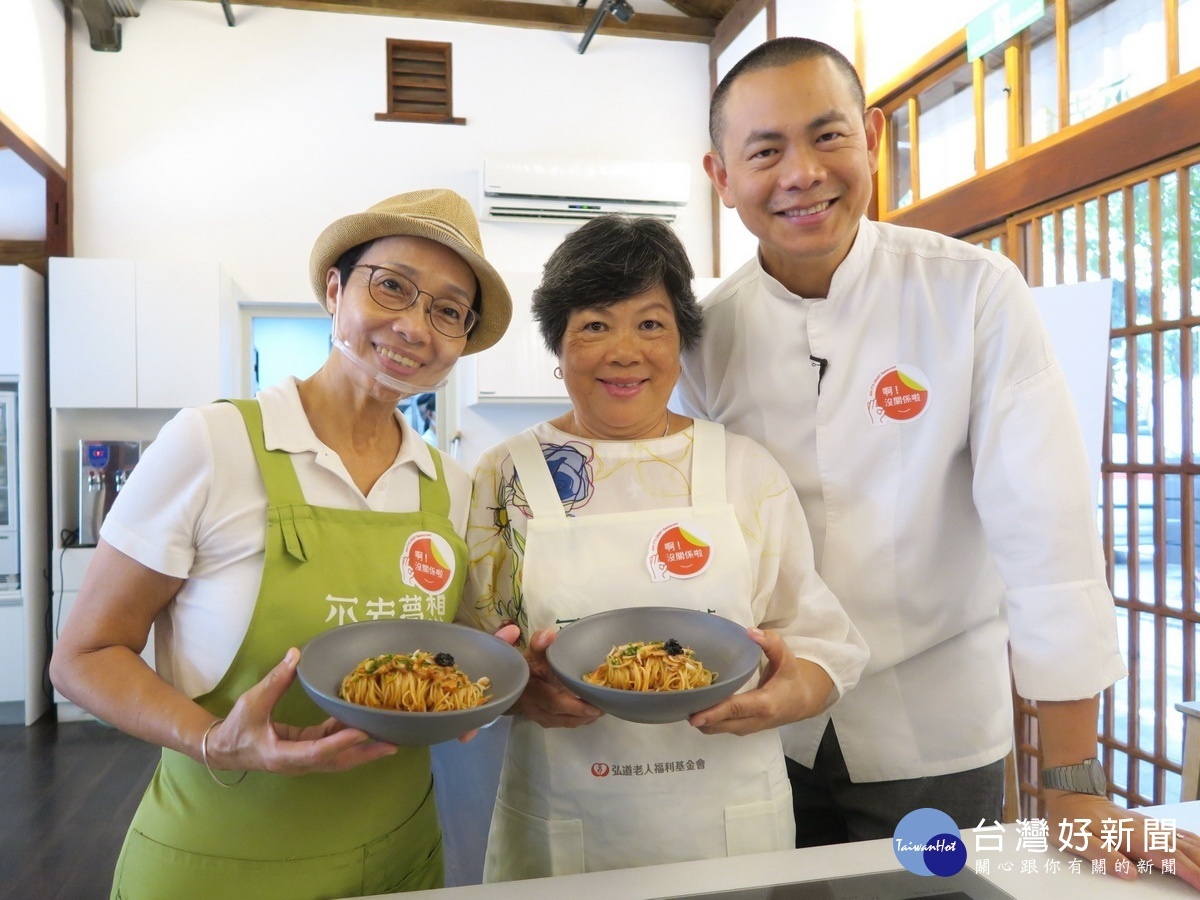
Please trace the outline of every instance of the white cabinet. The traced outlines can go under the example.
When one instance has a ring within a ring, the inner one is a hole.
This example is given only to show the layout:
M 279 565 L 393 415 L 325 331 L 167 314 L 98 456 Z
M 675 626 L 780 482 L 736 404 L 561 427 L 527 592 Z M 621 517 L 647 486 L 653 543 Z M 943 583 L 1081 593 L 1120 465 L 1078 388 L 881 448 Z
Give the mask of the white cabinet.
M 26 677 L 24 654 L 24 612 L 18 593 L 8 600 L 0 593 L 0 703 L 20 702 L 25 700 Z
M 137 406 L 148 408 L 178 408 L 196 406 L 234 395 L 233 359 L 236 343 L 233 333 L 236 317 L 227 280 L 217 264 L 137 263 Z
M 513 298 L 513 317 L 505 336 L 493 347 L 467 359 L 474 361 L 473 403 L 506 402 L 562 402 L 568 399 L 564 383 L 552 375 L 558 361 L 545 347 L 531 312 L 531 294 L 540 279 L 539 273 L 505 273 L 503 277 Z
M 16 375 L 20 369 L 21 351 L 21 337 L 19 328 L 9 326 L 16 321 L 15 296 L 4 290 L 0 290 L 0 321 L 3 325 L 0 329 L 0 380 L 5 380 Z
M 52 611 L 53 619 L 53 628 L 51 653 L 57 643 L 57 637 L 61 632 L 62 627 L 78 596 L 78 591 L 64 591 L 60 589 L 55 592 L 54 607 Z M 55 704 L 73 705 L 70 700 L 58 690 L 56 685 L 53 690 L 53 699 Z M 65 719 L 69 720 L 76 717 L 67 715 Z M 80 709 L 80 718 L 84 717 Z M 60 720 L 64 719 L 63 716 L 59 716 Z
M 74 606 L 82 580 L 95 552 L 94 548 L 60 548 L 55 551 L 52 579 L 53 587 L 51 617 L 51 652 L 56 645 L 64 625 Z M 58 706 L 60 720 L 76 718 L 69 713 L 64 717 L 63 712 L 71 702 L 55 688 L 53 692 L 53 700 Z M 78 717 L 86 717 L 80 709 Z
M 31 724 L 49 708 L 49 701 L 42 688 L 46 663 L 45 626 L 49 597 L 48 521 L 47 472 L 49 457 L 46 426 L 46 305 L 45 282 L 41 275 L 23 266 L 0 266 L 0 380 L 16 387 L 16 455 L 18 472 L 15 519 L 18 526 L 19 588 L 0 594 L 0 702 L 24 701 L 24 723 Z
M 133 262 L 117 260 L 52 259 L 49 263 L 50 398 L 52 407 L 131 407 L 137 405 L 135 305 L 135 270 Z
M 52 634 L 52 646 L 57 643 L 57 638 L 73 609 L 84 574 L 95 552 L 93 548 L 69 548 L 58 551 L 62 555 L 56 558 L 62 572 L 54 571 L 54 603 L 51 616 L 53 629 Z M 153 669 L 155 664 L 154 649 L 154 629 L 152 625 L 148 636 L 146 645 L 141 654 L 142 659 Z M 66 697 L 54 689 L 54 701 L 58 704 L 69 703 Z M 4 607 L 0 607 L 1 614 Z
M 233 364 L 235 315 L 228 280 L 216 263 L 158 262 L 53 257 L 49 262 L 50 405 L 57 408 L 177 408 L 200 405 L 233 393 Z
M 79 445 L 84 440 L 150 441 L 177 410 L 235 395 L 236 316 L 229 281 L 216 263 L 160 262 L 52 257 L 49 264 L 48 336 L 49 356 L 50 454 L 52 495 L 50 532 L 54 537 L 53 562 L 38 569 L 53 572 L 52 642 L 69 613 L 94 550 L 69 546 L 71 535 L 79 532 Z M 60 718 L 66 713 L 65 697 L 55 693 Z M 153 643 L 141 655 L 153 666 Z

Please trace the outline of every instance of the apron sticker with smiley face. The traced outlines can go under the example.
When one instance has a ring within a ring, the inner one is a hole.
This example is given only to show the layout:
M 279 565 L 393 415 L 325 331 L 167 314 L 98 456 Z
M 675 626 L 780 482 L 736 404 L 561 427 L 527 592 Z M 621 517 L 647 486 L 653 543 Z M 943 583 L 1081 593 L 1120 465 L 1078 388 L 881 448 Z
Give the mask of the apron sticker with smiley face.
M 689 578 L 701 574 L 708 566 L 712 558 L 712 548 L 706 532 L 697 526 L 674 523 L 659 530 L 650 541 L 647 564 L 653 582 L 661 582 L 672 578 Z
M 872 424 L 876 426 L 913 421 L 920 418 L 927 410 L 930 390 L 928 379 L 922 371 L 910 364 L 899 364 L 880 373 L 876 378 L 870 390 L 867 405 L 867 410 Z
M 407 541 L 400 562 L 403 583 L 434 595 L 442 593 L 450 584 L 454 576 L 456 562 L 454 554 L 448 542 L 440 535 L 427 531 L 420 531 L 411 535 Z

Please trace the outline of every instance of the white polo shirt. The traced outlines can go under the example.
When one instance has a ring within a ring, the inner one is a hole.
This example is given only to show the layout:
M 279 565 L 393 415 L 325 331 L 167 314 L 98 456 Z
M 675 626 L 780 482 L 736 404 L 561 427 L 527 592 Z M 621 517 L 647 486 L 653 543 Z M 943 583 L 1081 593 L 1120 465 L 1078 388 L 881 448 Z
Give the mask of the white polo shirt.
M 176 597 L 155 621 L 155 663 L 159 676 L 192 698 L 215 687 L 233 659 L 247 631 L 261 582 L 265 546 L 267 497 L 242 416 L 232 404 L 218 403 L 179 412 L 163 429 L 144 454 L 104 522 L 100 533 L 106 542 L 150 569 L 186 580 Z M 290 452 L 306 502 L 318 506 L 391 512 L 415 511 L 419 506 L 419 472 L 436 478 L 430 447 L 397 411 L 403 437 L 398 457 L 364 497 L 338 456 L 316 437 L 304 413 L 294 377 L 258 393 L 266 447 Z M 461 466 L 443 454 L 443 467 L 451 499 L 451 520 L 456 531 L 465 533 L 470 501 L 470 478 Z

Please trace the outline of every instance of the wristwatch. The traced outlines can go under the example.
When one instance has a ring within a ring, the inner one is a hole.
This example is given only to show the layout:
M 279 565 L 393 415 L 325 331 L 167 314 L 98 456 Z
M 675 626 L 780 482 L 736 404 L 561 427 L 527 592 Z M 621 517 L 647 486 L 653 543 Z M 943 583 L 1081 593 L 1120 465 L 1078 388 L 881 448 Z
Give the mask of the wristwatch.
M 1103 796 L 1107 795 L 1107 784 L 1102 765 L 1097 758 L 1090 758 L 1079 764 L 1051 767 L 1041 771 L 1042 787 L 1079 793 Z

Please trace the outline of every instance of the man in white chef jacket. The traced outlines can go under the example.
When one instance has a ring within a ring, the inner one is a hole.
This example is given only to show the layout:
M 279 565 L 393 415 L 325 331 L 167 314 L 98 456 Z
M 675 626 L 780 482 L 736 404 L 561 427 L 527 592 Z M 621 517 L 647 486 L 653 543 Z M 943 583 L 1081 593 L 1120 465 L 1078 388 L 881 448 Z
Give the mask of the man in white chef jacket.
M 1080 855 L 1114 866 L 1120 854 L 1100 845 L 1100 821 L 1133 815 L 1108 801 L 1096 754 L 1098 693 L 1124 675 L 1077 417 L 1027 286 L 1006 258 L 930 232 L 875 223 L 866 218 L 884 116 L 866 105 L 854 66 L 832 47 L 798 37 L 761 44 L 727 74 L 713 95 L 710 123 L 713 146 L 703 163 L 718 193 L 759 240 L 758 253 L 705 300 L 704 340 L 686 358 L 678 396 L 687 413 L 717 421 L 764 444 L 788 471 L 809 520 L 819 570 L 866 639 L 873 655 L 861 680 L 829 713 L 785 729 L 800 846 L 892 836 L 899 820 L 914 808 L 937 807 L 966 829 L 1001 818 L 1004 758 L 1013 744 L 1009 665 L 1021 696 L 1038 701 L 1043 774 L 1051 820 L 1091 819 L 1091 839 Z M 1189 836 L 1175 867 L 1183 878 L 1200 888 L 1200 845 Z M 1125 855 L 1161 864 L 1164 853 L 1146 850 L 1139 832 Z

